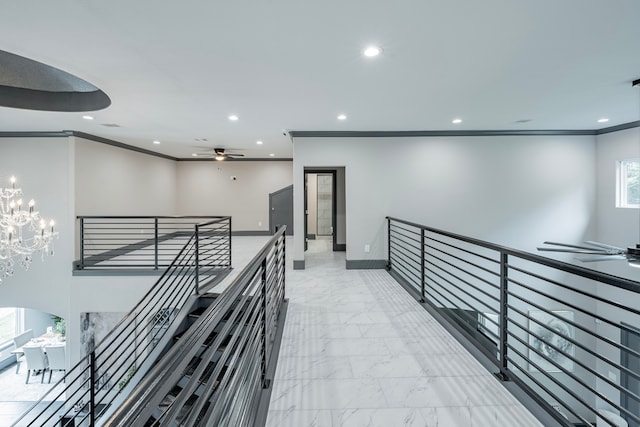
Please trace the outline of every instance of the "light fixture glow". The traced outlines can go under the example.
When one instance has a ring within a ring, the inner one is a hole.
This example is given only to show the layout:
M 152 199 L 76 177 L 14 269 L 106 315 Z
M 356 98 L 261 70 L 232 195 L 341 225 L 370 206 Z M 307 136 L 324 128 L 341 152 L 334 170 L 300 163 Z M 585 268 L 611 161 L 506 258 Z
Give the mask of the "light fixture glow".
M 456 118 L 452 120 L 453 125 L 454 124 L 457 124 L 462 123 L 462 119 L 458 118 Z
M 257 141 L 256 142 L 257 145 L 262 145 L 263 143 L 263 141 L 259 140 Z
M 221 161 L 225 160 L 225 156 L 221 155 L 222 154 L 218 154 L 213 158 L 217 161 Z
M 345 114 L 341 114 L 337 116 L 337 119 L 343 121 L 347 119 L 347 116 Z
M 154 139 L 153 144 L 158 145 L 161 143 L 159 142 L 161 141 L 155 140 Z
M 601 118 L 596 121 L 599 123 L 605 123 L 609 121 L 609 118 Z
M 274 153 L 270 153 L 269 155 L 270 157 L 274 157 L 276 155 Z
M 381 50 L 379 47 L 375 46 L 369 46 L 363 52 L 366 57 L 374 57 L 378 56 L 381 52 Z
M 228 119 L 231 121 L 238 121 L 239 119 L 240 118 L 236 115 L 233 114 L 228 117 Z
M 87 115 L 85 115 L 81 117 L 84 119 L 87 120 L 94 120 L 94 117 Z
M 192 156 L 194 157 L 198 157 L 198 154 L 197 153 L 193 153 Z

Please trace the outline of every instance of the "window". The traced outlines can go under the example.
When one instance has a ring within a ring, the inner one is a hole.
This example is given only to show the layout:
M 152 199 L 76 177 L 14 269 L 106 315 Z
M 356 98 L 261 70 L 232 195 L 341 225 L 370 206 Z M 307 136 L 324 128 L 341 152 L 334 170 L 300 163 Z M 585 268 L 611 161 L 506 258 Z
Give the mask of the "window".
M 18 331 L 18 322 L 19 318 L 18 313 L 18 309 L 13 307 L 4 308 L 0 308 L 0 345 L 9 341 L 11 341 Z
M 628 208 L 640 208 L 640 159 L 630 159 L 626 160 L 618 161 L 617 174 L 617 207 Z

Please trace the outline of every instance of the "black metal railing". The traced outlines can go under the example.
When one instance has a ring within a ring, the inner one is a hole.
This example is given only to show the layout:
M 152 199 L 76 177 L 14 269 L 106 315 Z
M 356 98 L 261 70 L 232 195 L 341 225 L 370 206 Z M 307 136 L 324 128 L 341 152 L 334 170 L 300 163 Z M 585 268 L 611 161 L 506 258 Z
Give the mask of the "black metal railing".
M 228 273 L 231 261 L 230 246 L 230 234 L 218 234 L 219 223 L 229 223 L 229 218 L 221 218 L 194 226 L 189 237 L 162 275 L 130 312 L 93 348 L 86 348 L 87 355 L 67 371 L 66 375 L 23 415 L 14 422 L 11 426 L 50 426 L 95 425 L 97 420 L 110 408 L 117 405 L 125 396 L 124 390 L 134 378 L 141 377 L 147 371 L 162 352 L 161 340 L 169 340 L 188 306 L 187 302 L 200 292 L 200 288 Z M 66 382 L 61 392 L 59 386 Z
M 214 264 L 216 253 L 226 262 L 225 254 L 231 250 L 224 245 L 230 243 L 231 217 L 206 216 L 78 216 L 79 226 L 79 258 L 76 264 L 78 270 L 91 269 L 162 269 L 168 267 L 173 261 L 177 253 L 192 236 L 194 225 L 205 223 L 209 223 L 206 237 L 211 241 L 208 250 L 209 264 Z M 216 239 L 221 243 L 217 246 L 213 244 Z
M 110 426 L 154 425 L 188 425 L 253 426 L 258 412 L 258 404 L 262 390 L 270 386 L 266 368 L 270 365 L 279 315 L 285 296 L 285 226 L 278 231 L 229 286 L 225 291 L 220 294 L 189 330 L 154 366 L 125 401 L 104 423 Z M 170 400 L 165 397 L 173 391 Z
M 617 425 L 600 414 L 603 409 L 620 415 L 632 427 L 640 426 L 640 310 L 640 283 L 562 262 L 394 218 L 388 217 L 388 269 L 395 278 L 424 302 L 426 308 L 458 331 L 495 365 L 501 379 L 515 382 L 562 425 L 594 425 L 598 417 L 607 425 Z

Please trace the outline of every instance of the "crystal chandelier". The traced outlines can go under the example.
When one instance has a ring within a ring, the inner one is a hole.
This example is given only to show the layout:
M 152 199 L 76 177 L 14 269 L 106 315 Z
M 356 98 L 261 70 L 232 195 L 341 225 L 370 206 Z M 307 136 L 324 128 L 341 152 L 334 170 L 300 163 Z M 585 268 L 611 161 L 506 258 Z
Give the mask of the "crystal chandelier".
M 16 179 L 13 175 L 10 179 L 11 188 L 0 188 L 0 279 L 13 275 L 15 263 L 19 263 L 26 271 L 30 267 L 33 252 L 41 251 L 43 260 L 46 254 L 54 255 L 53 239 L 59 235 L 54 230 L 54 221 L 46 222 L 35 209 L 35 200 L 31 200 L 25 205 L 22 198 L 22 190 L 15 187 Z

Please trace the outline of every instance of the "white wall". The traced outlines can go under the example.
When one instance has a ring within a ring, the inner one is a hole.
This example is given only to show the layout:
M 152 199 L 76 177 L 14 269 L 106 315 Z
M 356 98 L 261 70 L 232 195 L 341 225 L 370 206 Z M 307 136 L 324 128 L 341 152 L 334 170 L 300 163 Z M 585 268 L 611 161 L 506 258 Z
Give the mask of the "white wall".
M 46 257 L 43 263 L 39 254 L 35 255 L 29 272 L 17 267 L 15 276 L 4 279 L 0 287 L 0 305 L 35 309 L 65 317 L 69 315 L 69 284 L 71 277 L 71 263 L 73 258 L 74 238 L 74 194 L 73 190 L 74 174 L 74 145 L 73 138 L 0 138 L 0 186 L 9 187 L 8 178 L 14 174 L 17 179 L 17 186 L 22 188 L 25 200 L 36 199 L 36 208 L 44 218 L 55 220 L 59 238 L 55 242 L 55 256 Z
M 76 215 L 176 215 L 176 161 L 165 159 L 88 140 L 76 138 L 75 168 L 76 172 Z
M 626 130 L 597 136 L 597 143 L 597 240 L 611 245 L 623 247 L 633 247 L 640 242 L 640 210 L 631 208 L 616 208 L 616 169 L 617 161 L 635 158 L 640 158 L 640 127 Z M 629 268 L 624 262 L 604 262 L 597 265 L 598 269 L 615 275 L 629 278 L 635 280 L 640 280 L 640 269 Z
M 597 241 L 621 247 L 633 247 L 640 242 L 640 210 L 631 208 L 616 208 L 616 169 L 618 161 L 627 159 L 640 158 L 640 127 L 602 135 L 597 137 Z M 623 260 L 595 263 L 592 268 L 620 277 L 640 281 L 640 269 L 631 267 Z M 613 289 L 606 285 L 598 285 L 598 295 L 610 301 L 623 302 L 627 306 L 634 308 L 640 307 L 640 294 L 620 289 Z M 621 322 L 637 326 L 640 322 L 640 316 L 621 310 L 604 303 L 598 303 L 597 314 L 611 320 L 617 324 Z M 601 323 L 596 324 L 596 332 L 616 342 L 620 342 L 620 329 Z M 616 362 L 620 362 L 620 351 L 599 341 L 597 348 L 597 353 Z M 597 385 L 600 392 L 618 401 L 619 395 L 617 390 L 602 380 L 598 380 Z M 619 370 L 614 369 L 600 360 L 597 365 L 599 371 L 605 373 L 619 382 L 621 377 Z M 598 399 L 597 408 L 606 408 L 610 405 Z
M 77 238 L 75 234 L 75 198 L 79 198 L 77 207 L 83 210 L 82 214 L 155 214 L 159 212 L 172 215 L 175 202 L 175 168 L 173 162 L 71 137 L 66 138 L 0 138 L 0 185 L 6 188 L 10 176 L 15 175 L 26 199 L 34 198 L 42 215 L 55 220 L 59 238 L 55 243 L 55 256 L 45 258 L 44 262 L 36 255 L 29 271 L 18 269 L 13 277 L 6 278 L 0 286 L 0 306 L 22 307 L 39 311 L 49 319 L 50 313 L 66 318 L 69 360 L 72 364 L 80 358 L 79 337 L 80 312 L 89 311 L 129 311 L 158 277 L 86 277 L 72 276 L 72 264 L 75 259 L 74 249 Z M 31 315 L 26 326 L 41 329 L 46 319 L 38 319 Z
M 177 162 L 177 198 L 176 215 L 232 215 L 232 230 L 237 231 L 269 231 L 269 194 L 292 184 L 292 163 L 288 161 L 260 161 L 194 162 Z
M 507 136 L 503 137 L 395 138 L 294 138 L 294 228 L 302 224 L 303 198 L 302 188 L 303 169 L 329 165 L 343 165 L 345 169 L 347 225 L 347 260 L 373 260 L 386 258 L 386 215 L 394 216 L 516 248 L 532 251 L 545 240 L 578 241 L 594 236 L 595 188 L 595 138 L 590 136 Z M 304 260 L 302 234 L 294 235 L 294 260 Z M 371 244 L 371 253 L 364 253 L 364 244 Z

